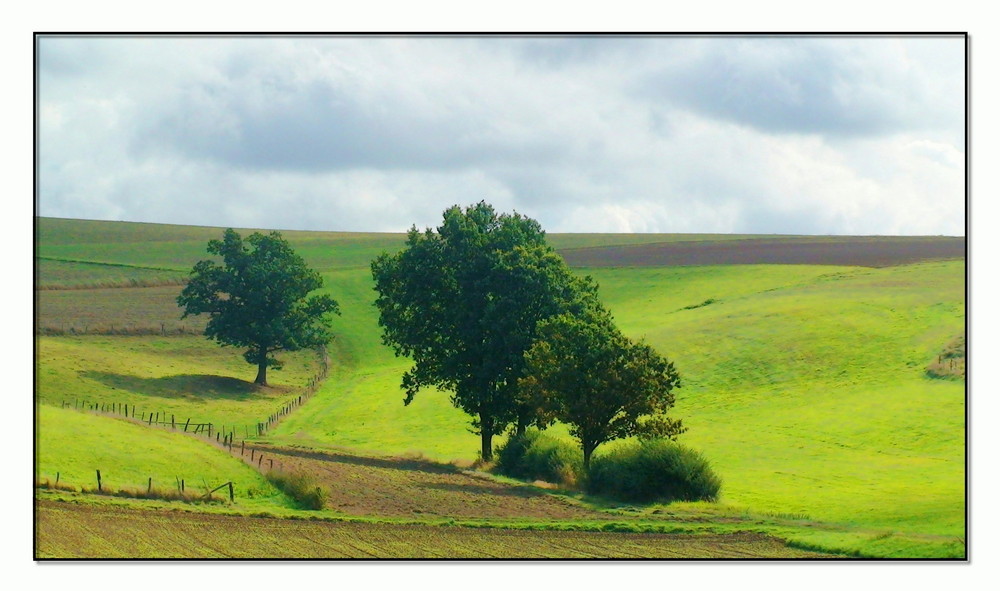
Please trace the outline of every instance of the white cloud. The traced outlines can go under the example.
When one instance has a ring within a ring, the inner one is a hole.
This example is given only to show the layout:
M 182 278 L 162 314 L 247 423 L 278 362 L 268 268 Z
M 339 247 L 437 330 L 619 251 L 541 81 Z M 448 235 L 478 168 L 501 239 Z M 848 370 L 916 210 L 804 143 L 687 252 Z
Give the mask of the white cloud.
M 733 39 L 420 38 L 42 39 L 39 57 L 39 210 L 42 215 L 217 225 L 376 231 L 437 224 L 444 207 L 487 199 L 502 211 L 514 209 L 538 219 L 548 231 L 859 233 L 964 233 L 963 113 L 962 39 Z

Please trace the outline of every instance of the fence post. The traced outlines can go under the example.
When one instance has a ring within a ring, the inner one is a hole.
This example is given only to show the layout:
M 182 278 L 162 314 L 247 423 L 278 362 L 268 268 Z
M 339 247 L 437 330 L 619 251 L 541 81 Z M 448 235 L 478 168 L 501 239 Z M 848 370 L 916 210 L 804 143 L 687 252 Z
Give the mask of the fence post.
M 270 465 L 270 469 L 273 470 L 273 468 L 274 464 L 273 459 L 269 459 Z
M 208 437 L 211 438 L 212 434 L 212 423 L 208 423 Z
M 98 491 L 102 493 L 102 482 L 100 470 L 96 470 L 96 471 L 98 486 Z
M 245 444 L 245 440 L 242 440 L 241 443 L 241 458 L 244 454 Z
M 251 448 L 251 462 L 253 462 L 255 455 L 255 449 L 253 448 Z
M 187 432 L 190 421 L 190 417 L 189 417 L 186 422 L 184 428 L 184 432 Z
M 175 415 L 172 414 L 171 417 L 171 428 L 174 429 L 176 428 L 175 423 Z
M 57 472 L 55 483 L 57 485 L 58 485 L 60 478 L 60 474 L 61 473 Z
M 181 482 L 181 491 L 182 493 L 185 492 L 185 483 L 184 479 L 181 479 L 180 484 Z
M 230 480 L 229 485 L 229 494 L 231 503 L 234 502 L 234 495 L 233 484 Z
M 151 494 L 152 479 L 150 476 L 148 480 L 147 495 Z

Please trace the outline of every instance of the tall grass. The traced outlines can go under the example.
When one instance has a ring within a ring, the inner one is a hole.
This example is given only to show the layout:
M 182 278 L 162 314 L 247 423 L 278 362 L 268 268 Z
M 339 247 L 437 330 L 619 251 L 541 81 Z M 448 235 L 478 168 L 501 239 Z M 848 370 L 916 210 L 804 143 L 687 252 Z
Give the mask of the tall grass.
M 265 476 L 273 485 L 295 501 L 301 509 L 319 510 L 324 508 L 328 495 L 317 483 L 313 476 L 300 472 L 296 472 L 289 474 L 278 472 L 270 472 Z

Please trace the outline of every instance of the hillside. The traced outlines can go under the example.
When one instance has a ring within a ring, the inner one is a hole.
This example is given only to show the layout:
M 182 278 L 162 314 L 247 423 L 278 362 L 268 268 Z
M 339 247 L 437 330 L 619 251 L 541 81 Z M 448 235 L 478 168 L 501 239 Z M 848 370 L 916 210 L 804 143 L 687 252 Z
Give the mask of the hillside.
M 892 238 L 768 237 L 692 235 L 551 235 L 548 240 L 600 283 L 600 295 L 628 336 L 645 339 L 677 364 L 683 379 L 675 412 L 691 428 L 681 441 L 704 452 L 724 481 L 722 504 L 726 507 L 859 528 L 865 537 L 836 543 L 854 548 L 885 547 L 888 553 L 919 554 L 921 544 L 965 543 L 965 374 L 934 378 L 927 370 L 965 331 L 965 268 L 963 239 L 926 238 L 907 241 L 931 250 L 885 258 L 904 242 Z M 133 403 L 193 412 L 227 423 L 252 422 L 305 386 L 316 371 L 316 358 L 302 353 L 275 379 L 288 390 L 260 393 L 244 389 L 254 373 L 232 349 L 220 349 L 194 335 L 196 324 L 180 330 L 173 298 L 185 273 L 220 229 L 103 222 L 39 219 L 39 328 L 53 335 L 38 339 L 38 401 L 58 405 L 70 392 L 110 401 L 126 396 Z M 409 364 L 380 343 L 368 262 L 376 253 L 401 247 L 403 235 L 289 232 L 284 236 L 323 274 L 327 292 L 339 301 L 344 315 L 336 318 L 329 377 L 308 402 L 275 426 L 261 442 L 275 445 L 357 450 L 369 454 L 422 454 L 431 459 L 471 461 L 475 456 L 478 438 L 468 432 L 468 418 L 450 405 L 447 393 L 423 391 L 405 408 L 398 380 Z M 715 252 L 739 252 L 749 242 L 786 252 L 784 264 L 734 264 L 726 258 L 691 265 L 663 264 L 663 253 L 698 252 L 698 243 Z M 815 252 L 833 244 L 865 244 L 868 258 L 802 265 L 802 251 Z M 645 257 L 640 266 L 620 266 L 638 253 Z

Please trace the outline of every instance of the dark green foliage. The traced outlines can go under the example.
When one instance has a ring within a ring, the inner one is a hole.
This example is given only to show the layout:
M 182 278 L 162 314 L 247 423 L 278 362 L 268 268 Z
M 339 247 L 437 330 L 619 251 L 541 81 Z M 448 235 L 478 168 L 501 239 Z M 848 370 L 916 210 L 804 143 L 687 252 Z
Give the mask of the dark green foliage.
M 553 437 L 534 429 L 529 429 L 520 435 L 513 435 L 502 445 L 497 448 L 497 459 L 495 470 L 504 475 L 525 480 L 538 480 L 572 486 L 579 482 L 583 473 L 583 467 L 578 449 L 570 443 Z
M 211 240 L 208 244 L 207 253 L 222 256 L 222 266 L 211 260 L 200 260 L 192 270 L 190 281 L 177 299 L 178 305 L 184 309 L 182 319 L 190 315 L 208 314 L 210 318 L 205 329 L 205 335 L 221 344 L 248 348 L 244 355 L 247 362 L 258 366 L 257 384 L 266 385 L 266 367 L 282 367 L 272 354 L 281 350 L 292 351 L 324 345 L 333 338 L 326 318 L 329 313 L 340 314 L 337 302 L 327 295 L 306 296 L 323 285 L 319 273 L 307 267 L 304 261 L 276 231 L 267 235 L 252 233 L 245 242 L 236 231 L 227 228 L 222 240 Z
M 622 501 L 636 502 L 717 500 L 721 487 L 721 480 L 712 470 L 708 462 L 700 453 L 669 440 L 655 439 L 626 444 L 606 454 L 596 456 L 593 460 L 587 477 L 587 492 Z
M 579 439 L 583 452 L 583 466 L 588 467 L 593 452 L 599 445 L 611 440 L 637 435 L 644 436 L 674 438 L 685 431 L 680 421 L 667 417 L 666 413 L 674 404 L 673 389 L 680 386 L 680 378 L 673 365 L 647 344 L 632 342 L 615 327 L 609 313 L 598 305 L 592 305 L 585 314 L 557 316 L 539 324 L 539 339 L 526 354 L 527 372 L 520 385 L 522 399 L 536 408 L 540 427 L 557 420 L 569 426 L 571 434 Z
M 538 222 L 517 214 L 498 214 L 484 201 L 463 210 L 456 205 L 444 212 L 443 224 L 435 231 L 410 229 L 405 248 L 397 254 L 382 254 L 371 263 L 383 340 L 397 355 L 411 357 L 415 364 L 401 379 L 407 405 L 424 386 L 434 386 L 452 392 L 452 403 L 473 417 L 472 424 L 482 437 L 481 457 L 488 461 L 492 455 L 491 437 L 513 423 L 523 428 L 533 419 L 530 408 L 518 405 L 515 395 L 518 380 L 524 373 L 524 353 L 534 341 L 539 320 L 580 308 L 583 300 L 594 295 L 596 288 L 589 279 L 576 278 L 546 241 Z
M 328 495 L 316 482 L 314 478 L 306 474 L 298 472 L 290 474 L 274 472 L 269 472 L 266 476 L 268 480 L 298 504 L 300 508 L 310 510 L 318 510 L 323 509 Z

